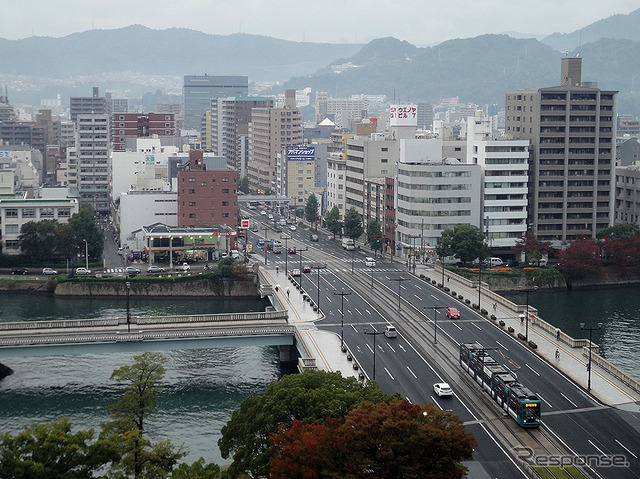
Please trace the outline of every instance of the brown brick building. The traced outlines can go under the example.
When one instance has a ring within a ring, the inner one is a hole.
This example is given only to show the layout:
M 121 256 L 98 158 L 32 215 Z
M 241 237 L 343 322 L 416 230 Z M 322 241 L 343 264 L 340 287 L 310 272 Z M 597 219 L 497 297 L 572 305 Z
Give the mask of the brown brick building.
M 175 114 L 169 113 L 147 113 L 143 114 L 135 113 L 115 113 L 111 115 L 110 134 L 111 142 L 113 151 L 126 151 L 126 146 L 127 138 L 136 138 L 149 137 L 156 135 L 159 137 L 175 137 L 176 133 L 176 129 Z
M 226 225 L 236 228 L 238 221 L 237 191 L 238 175 L 236 171 L 224 169 L 208 169 L 201 150 L 191 150 L 189 154 L 189 160 L 181 166 L 177 176 L 178 182 L 178 227 L 212 227 L 220 225 Z

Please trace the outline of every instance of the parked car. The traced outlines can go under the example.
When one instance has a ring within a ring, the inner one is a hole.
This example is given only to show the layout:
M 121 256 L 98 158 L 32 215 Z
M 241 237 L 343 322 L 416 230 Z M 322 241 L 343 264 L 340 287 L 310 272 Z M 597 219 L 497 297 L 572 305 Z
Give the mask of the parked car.
M 147 270 L 147 273 L 164 273 L 165 271 L 165 269 L 161 267 L 159 267 L 155 265 L 150 265 Z
M 451 397 L 453 393 L 451 388 L 448 383 L 437 383 L 433 385 L 433 389 L 436 395 L 440 397 Z
M 76 268 L 75 273 L 77 275 L 90 275 L 92 271 L 84 267 L 78 267 L 80 268 Z
M 24 275 L 29 274 L 29 270 L 25 269 L 27 268 L 20 267 L 16 267 L 12 269 L 11 274 L 14 275 Z
M 447 307 L 446 310 L 446 314 L 447 318 L 452 319 L 459 319 L 460 317 L 460 312 L 454 307 Z
M 310 237 L 310 241 L 314 242 L 318 242 L 319 238 L 317 234 L 311 234 Z
M 43 268 L 42 273 L 45 275 L 57 275 L 58 273 L 58 271 L 51 268 Z
M 391 325 L 387 325 L 384 330 L 384 335 L 389 338 L 393 338 L 397 337 L 397 331 L 395 327 Z
M 293 269 L 290 274 L 291 274 L 292 277 L 301 276 L 301 273 L 299 269 Z

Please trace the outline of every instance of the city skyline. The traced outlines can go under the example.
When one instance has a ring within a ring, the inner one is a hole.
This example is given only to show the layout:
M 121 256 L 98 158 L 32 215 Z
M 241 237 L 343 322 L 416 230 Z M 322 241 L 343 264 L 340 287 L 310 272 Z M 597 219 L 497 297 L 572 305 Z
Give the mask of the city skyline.
M 548 35 L 556 32 L 569 33 L 616 14 L 627 14 L 638 8 L 637 0 L 612 0 L 606 3 L 593 0 L 539 0 L 534 10 L 527 2 L 509 2 L 505 0 L 490 0 L 483 2 L 465 0 L 434 6 L 418 0 L 406 0 L 397 4 L 379 0 L 340 2 L 333 0 L 318 2 L 303 0 L 292 8 L 290 3 L 279 0 L 268 2 L 261 0 L 220 1 L 189 0 L 181 3 L 179 9 L 165 0 L 155 1 L 153 11 L 146 4 L 119 0 L 106 3 L 83 2 L 76 0 L 48 1 L 38 0 L 22 3 L 0 0 L 0 7 L 3 12 L 3 27 L 0 39 L 17 40 L 33 36 L 60 37 L 95 29 L 111 30 L 138 24 L 154 29 L 187 28 L 209 34 L 228 35 L 236 33 L 263 35 L 293 41 L 336 43 L 366 43 L 373 39 L 391 36 L 421 46 L 436 44 L 450 39 L 511 32 L 533 36 Z M 344 19 L 352 20 L 346 26 Z

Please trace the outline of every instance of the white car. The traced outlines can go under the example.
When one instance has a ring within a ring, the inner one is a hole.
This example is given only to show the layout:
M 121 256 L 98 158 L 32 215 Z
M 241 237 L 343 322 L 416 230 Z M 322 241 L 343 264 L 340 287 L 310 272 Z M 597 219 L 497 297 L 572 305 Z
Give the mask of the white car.
M 78 275 L 90 275 L 92 271 L 84 267 L 78 267 L 80 268 L 76 268 L 75 274 Z
M 451 397 L 453 393 L 451 388 L 448 383 L 437 383 L 433 385 L 433 389 L 436 395 L 440 397 Z
M 301 276 L 301 271 L 298 269 L 292 269 L 290 275 L 293 277 Z
M 125 273 L 131 275 L 136 275 L 141 273 L 141 270 L 138 268 L 130 266 L 127 266 L 125 269 Z
M 290 225 L 289 228 L 292 231 L 294 231 L 298 228 L 294 225 Z
M 393 338 L 397 337 L 397 331 L 395 327 L 391 325 L 387 325 L 384 330 L 384 335 L 389 338 Z
M 45 275 L 57 275 L 58 273 L 58 271 L 51 268 L 43 268 L 42 273 Z

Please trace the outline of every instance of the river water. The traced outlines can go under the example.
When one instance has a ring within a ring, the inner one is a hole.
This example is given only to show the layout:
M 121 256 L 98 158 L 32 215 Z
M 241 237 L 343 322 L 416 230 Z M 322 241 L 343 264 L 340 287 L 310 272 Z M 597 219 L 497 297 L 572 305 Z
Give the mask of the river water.
M 156 419 L 151 422 L 149 430 L 153 440 L 168 438 L 178 445 L 184 444 L 191 454 L 184 460 L 192 462 L 201 457 L 221 465 L 231 462 L 221 458 L 217 445 L 221 429 L 245 397 L 262 393 L 269 383 L 281 377 L 278 349 L 274 347 L 249 347 L 200 350 L 178 350 L 164 353 L 167 358 L 165 384 L 160 397 Z M 19 432 L 25 425 L 53 420 L 62 416 L 70 416 L 73 429 L 99 428 L 101 422 L 108 419 L 107 404 L 115 402 L 118 397 L 114 383 L 109 379 L 113 370 L 132 362 L 133 354 L 113 353 L 98 355 L 58 356 L 0 359 L 16 372 L 0 382 L 0 432 Z M 58 299 L 45 296 L 25 296 L 0 294 L 0 321 L 40 320 L 124 316 L 125 311 L 119 301 L 108 299 Z M 265 303 L 258 301 L 146 300 L 131 299 L 131 315 L 197 314 L 264 310 Z
M 226 348 L 167 352 L 166 382 L 159 401 L 157 417 L 149 427 L 153 439 L 169 438 L 176 444 L 182 444 L 191 451 L 186 460 L 191 462 L 202 456 L 208 461 L 222 465 L 231 462 L 221 458 L 217 445 L 221 429 L 246 396 L 260 394 L 268 384 L 282 376 L 277 348 Z M 117 399 L 116 387 L 109 379 L 113 370 L 132 361 L 133 354 L 114 353 L 101 355 L 57 356 L 38 358 L 10 358 L 4 362 L 16 372 L 0 382 L 0 431 L 18 432 L 23 426 L 36 422 L 50 421 L 61 416 L 69 416 L 74 429 L 99 428 L 100 423 L 109 417 L 105 406 Z M 580 330 L 580 322 L 595 326 L 602 321 L 603 329 L 593 333 L 593 340 L 600 345 L 604 356 L 636 377 L 640 377 L 640 363 L 634 358 L 640 345 L 640 295 L 635 287 L 603 290 L 557 292 L 538 291 L 529 295 L 529 303 L 538 309 L 541 317 L 574 337 L 588 337 L 588 333 Z M 125 316 L 124 301 L 109 299 L 59 299 L 46 296 L 25 296 L 0 293 L 0 321 L 13 321 Z M 150 315 L 211 313 L 264 310 L 264 302 L 188 300 L 140 300 L 136 298 L 131 301 L 131 315 Z M 504 295 L 521 305 L 525 303 L 525 294 Z

